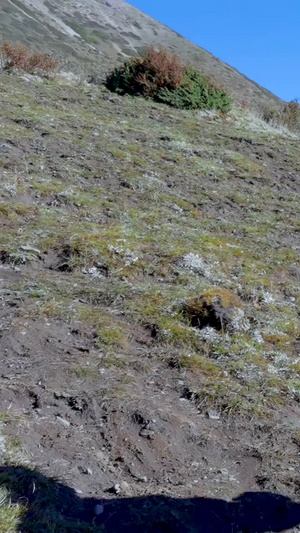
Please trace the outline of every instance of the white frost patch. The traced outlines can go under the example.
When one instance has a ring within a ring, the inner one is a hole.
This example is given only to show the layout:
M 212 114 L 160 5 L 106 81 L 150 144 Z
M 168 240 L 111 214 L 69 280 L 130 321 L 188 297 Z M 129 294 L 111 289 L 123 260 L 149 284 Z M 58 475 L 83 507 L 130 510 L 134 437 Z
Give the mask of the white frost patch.
M 191 271 L 197 274 L 201 275 L 205 277 L 209 277 L 211 276 L 211 272 L 209 268 L 205 263 L 202 258 L 198 255 L 193 253 L 189 253 L 184 256 L 180 260 L 178 264 L 181 267 Z
M 105 277 L 101 273 L 96 266 L 88 268 L 82 270 L 82 273 L 89 276 L 93 278 L 101 278 Z
M 170 145 L 172 148 L 176 148 L 178 150 L 180 150 L 189 155 L 194 155 L 194 146 L 184 141 L 174 141 L 174 140 L 170 142 Z
M 249 331 L 250 327 L 250 324 L 248 320 L 245 316 L 243 309 L 235 309 L 230 325 L 234 332 L 241 331 Z
M 273 295 L 267 291 L 263 290 L 261 291 L 260 292 L 260 299 L 263 303 L 268 304 L 274 303 L 276 301 Z
M 125 262 L 125 266 L 130 266 L 134 263 L 138 261 L 139 258 L 135 254 L 133 251 L 126 249 L 120 246 L 121 247 L 116 247 L 112 245 L 108 245 L 108 250 L 113 253 L 123 258 Z
M 6 452 L 6 448 L 5 441 L 4 437 L 3 437 L 0 432 L 0 457 L 1 461 L 2 461 Z M 1 432 L 1 428 L 2 429 L 0 425 L 0 430 Z
M 211 342 L 218 342 L 223 339 L 222 335 L 216 330 L 213 328 L 209 326 L 207 326 L 200 330 L 197 329 L 197 336 L 202 340 L 208 341 Z
M 252 332 L 252 336 L 256 342 L 260 343 L 260 344 L 264 343 L 264 340 L 259 330 L 258 331 L 257 329 Z
M 278 374 L 278 370 L 273 366 L 275 365 L 268 365 L 267 369 L 270 374 Z
M 201 118 L 214 118 L 218 115 L 218 111 L 216 110 L 203 109 L 198 112 L 198 117 Z
M 266 122 L 263 117 L 263 114 L 258 111 L 254 110 L 243 110 L 235 108 L 230 114 L 233 119 L 235 120 L 237 128 L 246 128 L 253 131 L 263 132 L 280 135 L 292 138 L 300 138 L 296 133 L 292 132 L 285 126 L 275 121 Z
M 4 183 L 1 185 L 2 191 L 8 192 L 12 197 L 16 195 L 17 189 L 17 185 L 14 183 Z
M 71 72 L 64 71 L 60 72 L 58 77 L 63 79 L 71 83 L 75 83 L 80 81 L 80 77 L 73 73 Z
M 280 366 L 281 366 L 285 363 L 289 363 L 290 359 L 288 355 L 286 353 L 280 352 L 268 352 L 270 353 L 265 354 L 271 358 L 272 358 L 274 364 Z
M 185 210 L 176 204 L 171 204 L 173 203 L 169 204 L 169 207 L 175 211 L 179 213 L 183 213 L 184 211 Z

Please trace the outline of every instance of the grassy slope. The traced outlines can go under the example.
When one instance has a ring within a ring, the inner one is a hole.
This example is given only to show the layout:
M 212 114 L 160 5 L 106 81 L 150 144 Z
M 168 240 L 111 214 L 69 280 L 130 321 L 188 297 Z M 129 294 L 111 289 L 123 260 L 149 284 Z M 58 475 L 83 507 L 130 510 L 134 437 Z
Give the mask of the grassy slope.
M 1 186 L 0 195 L 1 255 L 4 262 L 22 269 L 22 282 L 10 287 L 21 303 L 18 312 L 28 319 L 45 317 L 64 322 L 80 323 L 104 355 L 104 365 L 118 369 L 129 364 L 136 345 L 135 331 L 155 325 L 158 336 L 149 343 L 153 358 L 162 362 L 166 372 L 170 364 L 182 372 L 187 388 L 193 392 L 200 409 L 215 408 L 229 416 L 272 417 L 277 407 L 298 401 L 300 388 L 298 347 L 300 331 L 299 314 L 299 211 L 297 175 L 300 169 L 300 152 L 298 138 L 251 123 L 242 111 L 223 118 L 179 111 L 139 99 L 123 98 L 94 87 L 67 85 L 62 81 L 26 82 L 15 76 L 0 75 L 0 166 Z M 210 334 L 206 337 L 190 326 L 181 311 L 184 302 L 208 289 L 214 291 L 217 287 L 227 288 L 241 298 L 250 329 L 234 334 Z M 188 254 L 196 254 L 202 261 L 200 272 L 184 266 L 181 261 Z M 91 368 L 76 366 L 78 375 L 92 374 Z M 3 520 L 15 520 L 15 509 L 9 508 Z M 0 531 L 14 531 L 4 521 Z M 38 249 L 40 253 L 23 247 Z
M 298 294 L 297 281 L 299 262 L 298 248 L 299 210 L 293 174 L 300 170 L 298 141 L 269 133 L 245 131 L 231 119 L 199 118 L 194 114 L 177 111 L 140 100 L 118 97 L 90 88 L 64 86 L 54 82 L 39 84 L 20 82 L 17 78 L 2 77 L 3 117 L 1 135 L 3 142 L 14 145 L 17 151 L 1 161 L 2 186 L 1 221 L 4 227 L 1 248 L 12 255 L 11 261 L 19 262 L 26 253 L 20 248 L 25 244 L 40 249 L 42 253 L 59 252 L 66 246 L 70 246 L 73 273 L 52 287 L 52 272 L 41 271 L 40 299 L 32 301 L 32 313 L 48 313 L 63 315 L 79 297 L 98 295 L 106 284 L 124 296 L 124 311 L 129 323 L 154 323 L 162 329 L 171 331 L 170 343 L 186 346 L 186 339 L 201 351 L 201 343 L 177 313 L 181 302 L 215 284 L 229 288 L 251 302 L 245 305 L 261 333 L 276 338 L 259 345 L 246 333 L 244 338 L 233 339 L 238 360 L 243 349 L 251 362 L 251 352 L 259 353 L 258 367 L 276 367 L 276 351 L 283 348 L 292 357 L 287 363 L 293 380 L 298 375 L 293 370 L 293 345 L 299 333 L 297 315 Z M 203 277 L 178 267 L 179 258 L 189 253 L 199 254 L 212 274 Z M 82 272 L 98 264 L 107 265 L 109 280 L 91 281 Z M 272 172 L 282 164 L 284 168 L 278 178 Z M 273 347 L 275 356 L 265 357 Z M 280 176 L 285 178 L 281 189 Z M 71 316 L 80 310 L 68 311 Z M 282 386 L 286 388 L 286 374 Z M 75 291 L 71 288 L 77 280 Z

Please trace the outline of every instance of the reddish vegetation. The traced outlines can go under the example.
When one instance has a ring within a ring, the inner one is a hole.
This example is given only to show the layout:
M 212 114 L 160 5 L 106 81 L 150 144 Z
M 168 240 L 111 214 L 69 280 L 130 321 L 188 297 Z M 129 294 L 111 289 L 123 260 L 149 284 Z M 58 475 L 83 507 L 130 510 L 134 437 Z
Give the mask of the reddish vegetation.
M 151 47 L 143 58 L 136 58 L 135 61 L 139 62 L 140 72 L 138 75 L 137 80 L 144 88 L 144 93 L 149 95 L 155 90 L 166 87 L 170 89 L 177 89 L 181 84 L 186 71 L 186 67 L 181 62 L 178 56 L 169 52 L 163 48 L 156 50 Z
M 37 74 L 48 75 L 58 70 L 59 66 L 57 59 L 46 54 L 39 53 L 34 55 L 27 47 L 21 44 L 17 43 L 4 42 L 4 43 L 0 45 L 0 56 L 4 64 L 4 68 L 8 70 L 14 68 L 16 68 L 32 74 Z

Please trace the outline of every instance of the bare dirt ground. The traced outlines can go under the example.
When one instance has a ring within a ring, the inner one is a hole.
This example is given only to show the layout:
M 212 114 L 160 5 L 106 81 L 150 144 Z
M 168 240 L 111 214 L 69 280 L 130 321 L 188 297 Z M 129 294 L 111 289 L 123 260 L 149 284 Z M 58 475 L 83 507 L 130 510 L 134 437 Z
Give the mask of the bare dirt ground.
M 33 485 L 37 486 L 37 496 L 52 502 L 49 495 L 60 490 L 63 503 L 70 489 L 55 484 L 50 478 L 60 480 L 74 490 L 64 510 L 57 501 L 51 517 L 55 525 L 36 523 L 37 517 L 32 520 L 30 509 L 20 531 L 82 531 L 89 525 L 104 531 L 224 531 L 249 532 L 290 530 L 289 525 L 298 525 L 300 512 L 287 501 L 277 499 L 274 493 L 297 498 L 299 489 L 299 442 L 286 437 L 299 424 L 299 410 L 298 406 L 280 408 L 272 420 L 256 420 L 239 417 L 223 417 L 209 411 L 200 413 L 186 393 L 180 373 L 154 361 L 156 349 L 143 340 L 131 344 L 125 368 L 102 368 L 100 359 L 96 366 L 97 373 L 74 379 L 74 369 L 92 360 L 93 344 L 81 336 L 80 324 L 67 325 L 50 319 L 40 320 L 20 316 L 18 300 L 7 298 L 1 310 L 1 388 L 0 411 L 6 415 L 4 436 L 17 456 L 20 442 L 28 464 L 49 477 L 44 483 L 38 473 L 16 468 L 0 470 L 0 479 L 5 483 L 12 478 L 14 487 L 19 476 L 26 488 L 15 489 L 15 502 L 25 497 L 34 502 Z M 9 295 L 10 282 L 23 281 L 21 276 L 1 267 L 1 294 Z M 100 517 L 95 514 L 96 505 L 104 506 Z M 239 496 L 239 503 L 226 504 Z

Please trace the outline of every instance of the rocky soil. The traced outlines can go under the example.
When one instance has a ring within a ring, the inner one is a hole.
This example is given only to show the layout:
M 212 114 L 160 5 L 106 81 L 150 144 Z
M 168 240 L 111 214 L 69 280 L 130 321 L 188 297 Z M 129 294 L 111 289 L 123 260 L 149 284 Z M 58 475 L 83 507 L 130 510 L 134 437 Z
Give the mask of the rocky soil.
M 239 108 L 227 116 L 176 111 L 162 105 L 109 94 L 106 90 L 91 85 L 2 74 L 0 78 L 0 229 L 0 354 L 1 487 L 0 531 L 29 532 L 104 531 L 236 532 L 298 531 L 300 425 L 299 420 L 299 282 L 300 272 L 299 215 L 300 161 L 299 140 L 291 133 L 274 129 Z

